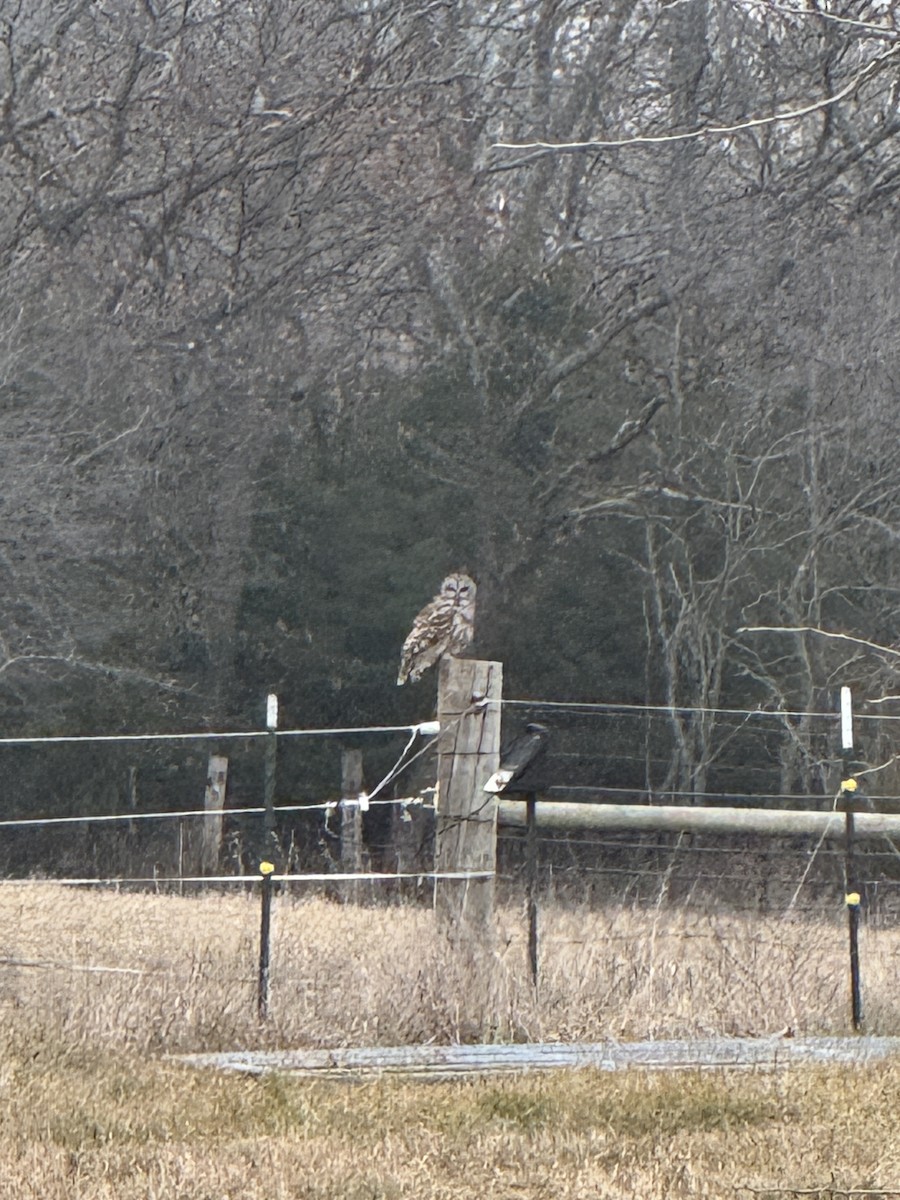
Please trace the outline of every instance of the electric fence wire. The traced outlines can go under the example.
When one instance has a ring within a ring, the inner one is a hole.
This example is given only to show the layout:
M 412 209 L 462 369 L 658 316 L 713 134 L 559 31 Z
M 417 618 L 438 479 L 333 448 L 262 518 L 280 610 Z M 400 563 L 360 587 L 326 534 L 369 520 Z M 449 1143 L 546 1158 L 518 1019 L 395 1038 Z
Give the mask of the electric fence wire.
M 188 741 L 245 740 L 279 738 L 352 736 L 366 734 L 387 734 L 416 732 L 423 728 L 423 724 L 401 725 L 276 729 L 235 731 L 199 731 L 164 733 L 98 734 L 80 735 L 75 734 L 30 736 L 26 735 L 0 737 L 0 746 L 16 746 L 91 743 L 126 743 Z
M 59 886 L 78 887 L 109 886 L 113 887 L 142 885 L 163 886 L 177 884 L 218 885 L 240 885 L 246 887 L 260 882 L 261 875 L 208 875 L 138 876 L 46 877 L 0 878 L 0 887 L 20 887 Z M 367 881 L 374 882 L 389 882 L 400 879 L 431 880 L 466 880 L 495 878 L 495 872 L 490 870 L 452 871 L 422 871 L 401 872 L 341 872 L 273 873 L 265 877 L 273 883 L 326 883 Z
M 538 845 L 576 847 L 617 851 L 630 850 L 659 854 L 670 853 L 674 845 L 660 842 L 614 841 L 605 839 L 579 838 L 568 835 L 565 839 L 544 835 L 538 835 L 536 841 Z M 725 856 L 734 855 L 746 857 L 748 853 L 747 845 L 704 846 L 695 844 L 690 845 L 690 854 Z M 767 844 L 756 852 L 763 858 L 796 858 L 798 854 L 796 847 Z M 527 835 L 524 828 L 513 832 L 498 832 L 497 842 L 524 845 Z M 897 852 L 893 849 L 880 851 L 871 849 L 865 850 L 866 858 L 886 858 L 895 857 Z M 844 858 L 844 851 L 837 848 L 828 848 L 818 851 L 821 857 Z M 753 834 L 741 834 L 745 841 L 755 839 Z M 809 835 L 792 835 L 794 840 L 806 839 Z
M 504 699 L 482 702 L 497 705 L 503 708 L 526 708 L 548 710 L 573 710 L 586 715 L 593 713 L 600 715 L 630 715 L 655 714 L 671 717 L 675 715 L 683 716 L 704 715 L 732 716 L 744 718 L 765 718 L 781 721 L 785 719 L 798 720 L 821 720 L 839 724 L 842 714 L 837 710 L 767 709 L 759 708 L 749 709 L 694 705 L 643 704 L 616 702 L 563 701 L 540 699 Z M 854 721 L 893 722 L 900 721 L 900 714 L 868 713 L 854 710 Z
M 264 815 L 267 810 L 262 806 L 248 806 L 216 810 L 202 809 L 86 815 L 75 815 L 52 817 L 0 819 L 0 828 L 17 828 L 51 826 L 85 823 L 125 823 L 158 820 L 214 817 L 218 819 L 244 815 Z M 333 810 L 336 806 L 336 801 L 309 803 L 278 804 L 275 809 L 275 814 L 301 813 Z M 423 803 L 421 796 L 373 800 L 372 805 L 415 805 Z
M 408 733 L 409 737 L 395 763 L 367 796 L 361 794 L 356 803 L 402 805 L 423 804 L 422 797 L 378 798 L 380 793 L 418 758 L 433 746 L 436 722 L 408 725 L 363 726 L 255 731 L 201 732 L 168 734 L 60 735 L 0 738 L 0 745 L 34 745 L 59 743 L 134 742 L 269 738 L 273 733 L 278 737 L 295 737 Z M 608 716 L 629 715 L 717 714 L 747 718 L 822 718 L 834 723 L 840 718 L 838 713 L 785 710 L 737 709 L 702 707 L 520 700 L 493 701 L 506 707 L 558 709 L 578 715 L 595 713 Z M 126 822 L 215 816 L 260 815 L 266 811 L 262 806 L 246 806 L 212 814 L 206 809 L 11 819 L 0 820 L 0 828 L 80 823 Z M 810 793 L 799 794 L 773 793 L 752 797 L 745 793 L 711 792 L 699 793 L 674 789 L 646 793 L 657 799 L 689 796 L 693 798 L 755 800 L 822 800 L 821 796 Z M 557 785 L 549 791 L 585 791 L 600 795 L 636 794 L 637 789 Z M 276 812 L 283 813 L 324 810 L 327 822 L 329 813 L 338 805 L 333 801 L 314 804 L 278 804 Z M 824 834 L 809 858 L 789 908 L 793 907 L 825 839 Z M 414 754 L 410 753 L 419 734 L 429 735 L 425 745 Z M 869 774 L 893 763 L 895 755 L 886 763 L 859 772 Z M 900 853 L 889 838 L 885 837 L 892 855 L 900 857 Z M 872 720 L 896 720 L 900 718 L 877 714 Z M 175 877 L 167 882 L 190 882 L 192 877 Z M 340 876 L 329 873 L 321 879 L 337 880 Z M 405 877 L 421 877 L 421 872 L 413 872 Z M 886 796 L 879 799 L 898 800 L 896 796 Z M 215 882 L 209 877 L 202 877 L 203 882 Z M 582 838 L 581 844 L 596 844 Z M 154 882 L 143 878 L 133 882 Z
M 247 740 L 281 738 L 351 736 L 369 734 L 408 733 L 422 729 L 422 724 L 336 727 L 301 727 L 282 729 L 225 730 L 221 731 L 200 730 L 181 732 L 27 735 L 0 736 L 0 746 L 16 746 L 91 743 L 125 743 L 181 741 Z M 504 708 L 518 708 L 567 711 L 574 714 L 625 715 L 656 714 L 666 716 L 718 715 L 746 718 L 763 718 L 780 721 L 787 719 L 817 719 L 837 723 L 840 719 L 839 712 L 781 709 L 745 709 L 707 706 L 639 704 L 618 702 L 561 701 L 544 699 L 500 699 L 479 701 L 480 705 L 495 705 Z M 854 712 L 854 720 L 892 723 L 900 720 L 900 715 Z

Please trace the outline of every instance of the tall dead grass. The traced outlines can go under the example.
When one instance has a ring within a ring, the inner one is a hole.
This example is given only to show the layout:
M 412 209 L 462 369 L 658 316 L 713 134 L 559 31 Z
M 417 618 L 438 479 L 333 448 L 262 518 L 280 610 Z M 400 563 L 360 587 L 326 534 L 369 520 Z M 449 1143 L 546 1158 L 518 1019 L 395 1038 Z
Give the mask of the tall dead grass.
M 0 888 L 0 1012 L 54 1028 L 68 1041 L 147 1050 L 185 1051 L 280 1045 L 301 1046 L 524 1040 L 587 1040 L 766 1034 L 787 1028 L 798 1034 L 846 1032 L 849 994 L 846 931 L 841 914 L 817 921 L 670 908 L 548 906 L 541 916 L 541 975 L 536 992 L 528 974 L 523 913 L 514 907 L 500 911 L 493 944 L 480 946 L 440 931 L 430 910 L 412 906 L 362 907 L 281 895 L 274 900 L 270 1019 L 263 1027 L 256 1018 L 259 905 L 257 894 L 148 895 L 76 890 L 50 884 L 22 884 Z M 900 930 L 863 929 L 861 955 L 867 1027 L 871 1032 L 898 1033 L 900 1006 L 896 985 L 900 956 Z

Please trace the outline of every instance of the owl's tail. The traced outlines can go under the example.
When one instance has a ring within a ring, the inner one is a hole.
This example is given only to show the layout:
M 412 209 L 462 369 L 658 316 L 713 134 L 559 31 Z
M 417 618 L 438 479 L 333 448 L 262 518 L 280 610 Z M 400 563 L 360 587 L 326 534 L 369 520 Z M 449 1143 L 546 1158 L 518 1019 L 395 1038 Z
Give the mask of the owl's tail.
M 413 657 L 404 655 L 401 661 L 397 679 L 397 685 L 401 686 L 408 682 L 416 682 L 421 678 L 422 672 L 421 667 L 415 668 Z

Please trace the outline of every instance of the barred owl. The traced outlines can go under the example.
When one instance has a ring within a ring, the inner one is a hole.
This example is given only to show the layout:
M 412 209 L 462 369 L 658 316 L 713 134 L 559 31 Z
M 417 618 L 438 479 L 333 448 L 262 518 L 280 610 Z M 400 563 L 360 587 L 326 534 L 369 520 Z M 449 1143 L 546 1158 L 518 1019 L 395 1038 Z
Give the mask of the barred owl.
M 416 616 L 412 629 L 403 645 L 397 683 L 402 686 L 407 680 L 418 681 L 424 671 L 435 664 L 443 655 L 458 656 L 471 644 L 474 630 L 476 584 L 468 575 L 455 573 L 445 578 L 438 593 Z

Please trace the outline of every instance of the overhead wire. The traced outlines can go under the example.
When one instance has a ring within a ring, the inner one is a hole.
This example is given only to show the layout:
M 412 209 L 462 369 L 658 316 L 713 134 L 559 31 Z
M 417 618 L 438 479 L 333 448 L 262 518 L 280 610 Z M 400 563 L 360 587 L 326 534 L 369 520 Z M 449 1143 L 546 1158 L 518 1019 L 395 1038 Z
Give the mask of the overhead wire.
M 735 801 L 758 801 L 781 800 L 795 801 L 804 800 L 821 802 L 830 798 L 822 793 L 788 793 L 766 792 L 751 794 L 744 792 L 717 792 L 683 789 L 662 789 L 634 787 L 616 787 L 604 785 L 570 785 L 561 784 L 549 786 L 541 791 L 542 798 L 556 792 L 585 792 L 601 795 L 605 794 L 647 797 L 643 802 L 650 808 L 660 799 L 673 797 L 710 800 Z M 900 796 L 879 796 L 879 800 L 900 800 Z M 712 804 L 703 807 L 714 807 Z
M 766 709 L 758 708 L 750 709 L 694 705 L 641 704 L 620 702 L 558 701 L 551 700 L 510 699 L 501 699 L 482 702 L 504 708 L 531 708 L 569 710 L 577 710 L 586 715 L 595 712 L 602 715 L 660 714 L 665 716 L 680 715 L 717 715 L 747 718 L 754 717 L 804 719 L 820 719 L 839 723 L 841 715 L 838 710 Z M 882 721 L 893 722 L 900 721 L 900 715 L 854 712 L 854 720 Z
M 432 723 L 329 727 L 297 727 L 284 729 L 202 730 L 175 732 L 100 734 L 13 735 L 0 737 L 0 746 L 16 746 L 91 743 L 128 743 L 178 741 L 246 740 L 282 738 L 348 736 L 367 734 L 413 733 Z M 840 712 L 784 709 L 749 709 L 706 706 L 643 704 L 615 702 L 563 701 L 540 699 L 497 699 L 478 701 L 480 706 L 498 706 L 503 708 L 556 709 L 582 714 L 623 715 L 657 714 L 665 716 L 716 715 L 746 718 L 793 719 L 820 719 L 833 722 L 840 721 Z M 853 719 L 876 721 L 900 721 L 900 716 L 881 713 L 871 714 L 856 712 Z
M 259 883 L 263 876 L 259 874 L 210 876 L 206 875 L 144 876 L 51 877 L 0 878 L 0 886 L 121 886 L 148 885 L 159 886 L 176 884 L 220 885 L 239 884 L 245 886 Z M 386 882 L 401 879 L 434 880 L 463 880 L 495 878 L 495 872 L 488 870 L 456 871 L 423 871 L 401 872 L 361 872 L 273 873 L 265 877 L 273 883 L 304 882 Z
M 51 817 L 0 819 L 0 828 L 64 825 L 79 823 L 126 823 L 142 821 L 213 817 L 222 818 L 246 815 L 262 815 L 267 811 L 264 806 L 245 806 L 236 808 L 177 810 L 86 815 L 71 815 Z M 274 809 L 275 815 L 291 813 L 302 813 L 332 810 L 337 806 L 335 801 L 326 802 L 279 804 Z M 426 804 L 420 796 L 398 797 L 372 801 L 372 805 L 411 805 Z
M 275 729 L 235 731 L 194 731 L 186 732 L 131 734 L 45 735 L 29 735 L 0 737 L 0 746 L 17 746 L 55 744 L 100 743 L 127 743 L 179 741 L 241 740 L 267 739 L 274 736 L 278 738 L 347 736 L 366 734 L 386 734 L 415 732 L 421 728 L 421 724 L 403 725 Z
M 792 718 L 797 719 L 821 718 L 839 722 L 841 713 L 834 711 L 817 711 L 774 709 L 746 709 L 705 706 L 641 704 L 614 702 L 590 702 L 512 699 L 500 699 L 484 702 L 498 705 L 504 708 L 517 707 L 569 710 L 577 710 L 586 714 L 594 712 L 605 715 L 618 715 L 655 713 L 669 716 L 676 715 L 726 715 L 744 717 Z M 889 719 L 900 720 L 900 716 L 891 718 L 878 713 L 871 719 Z

